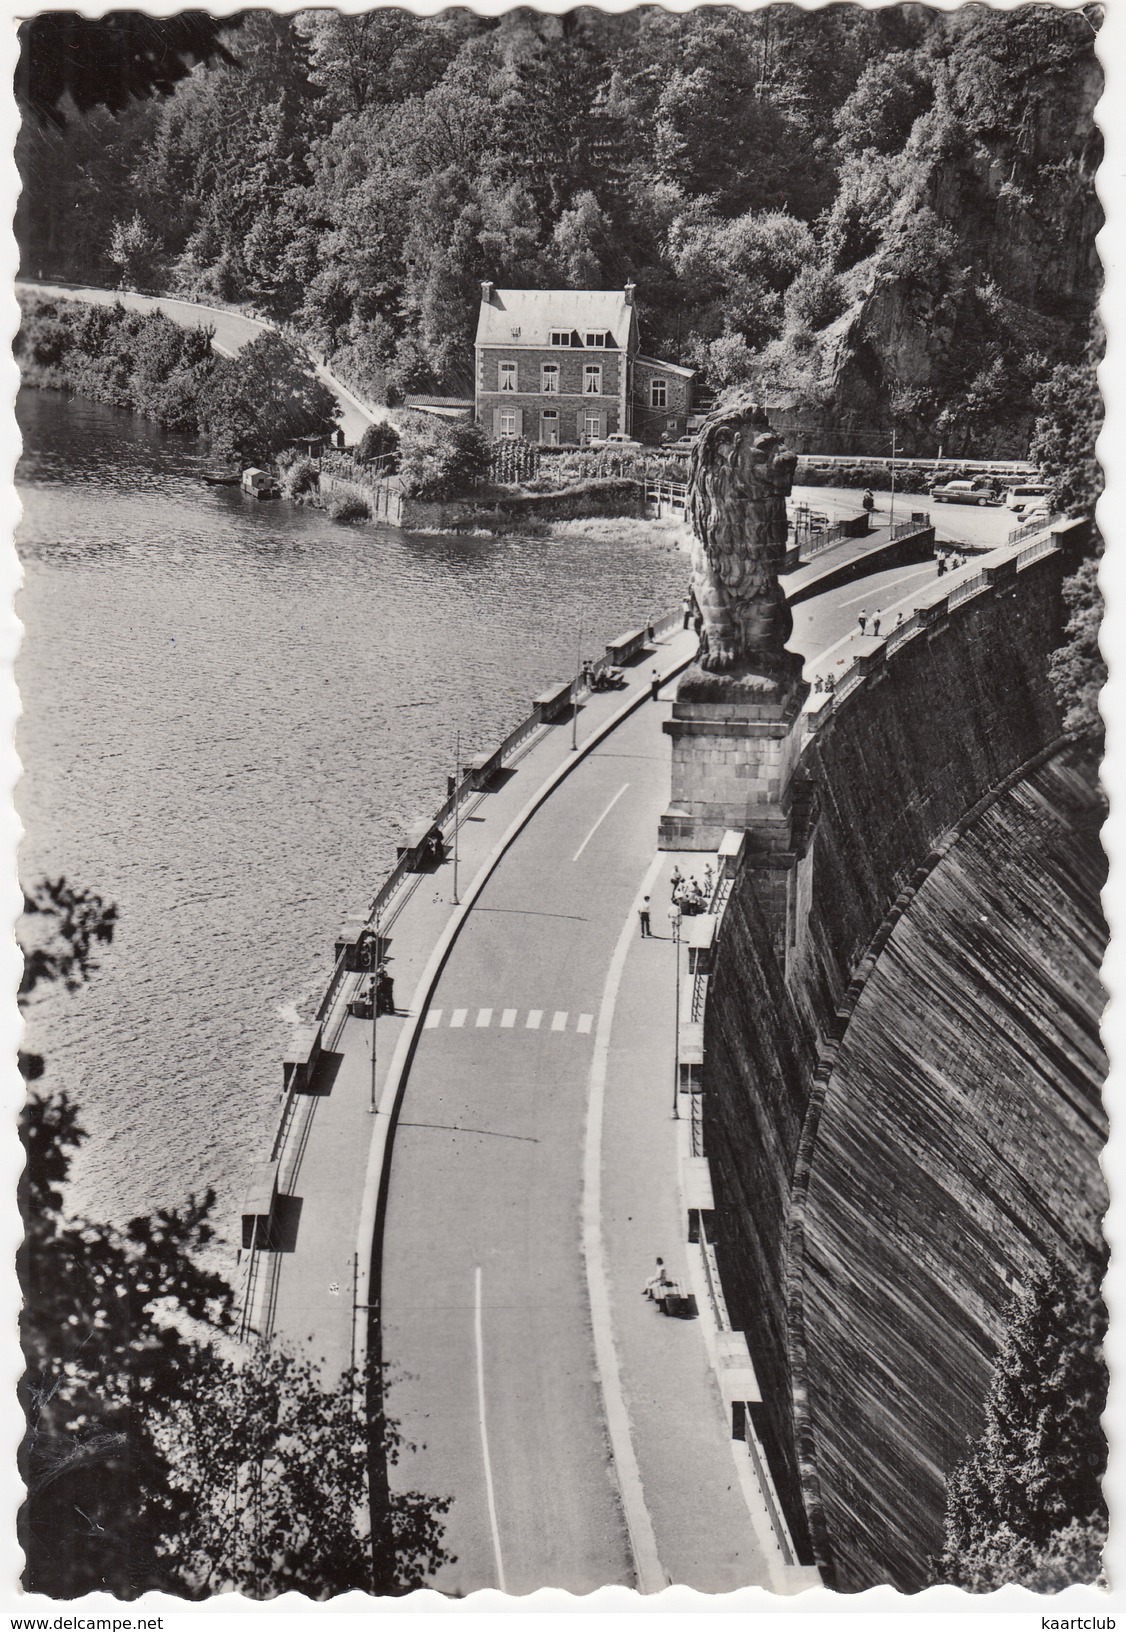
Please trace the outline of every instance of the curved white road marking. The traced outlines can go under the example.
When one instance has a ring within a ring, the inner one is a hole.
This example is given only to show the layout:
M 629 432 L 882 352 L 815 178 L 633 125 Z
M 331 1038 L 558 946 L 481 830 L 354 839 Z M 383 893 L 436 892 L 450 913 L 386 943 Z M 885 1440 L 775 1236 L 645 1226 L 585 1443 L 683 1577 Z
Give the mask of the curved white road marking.
M 594 823 L 573 857 L 573 862 L 577 861 L 601 824 L 630 785 L 627 781 L 618 791 Z
M 482 1270 L 478 1265 L 475 1269 L 475 1336 L 476 1344 L 479 1424 L 483 1457 L 488 1509 L 492 1536 L 498 1587 L 502 1593 L 506 1592 L 506 1587 L 498 1524 L 486 1422 L 482 1322 Z
M 611 1447 L 639 1590 L 646 1593 L 662 1591 L 669 1583 L 660 1562 L 655 1534 L 645 1502 L 640 1472 L 632 1443 L 628 1414 L 613 1336 L 610 1291 L 602 1234 L 601 1185 L 603 1114 L 611 1033 L 617 997 L 628 953 L 636 938 L 634 918 L 642 897 L 650 893 L 665 858 L 657 853 L 629 911 L 611 961 L 598 1018 L 590 1077 L 584 1151 L 582 1211 L 582 1239 L 596 1359 Z

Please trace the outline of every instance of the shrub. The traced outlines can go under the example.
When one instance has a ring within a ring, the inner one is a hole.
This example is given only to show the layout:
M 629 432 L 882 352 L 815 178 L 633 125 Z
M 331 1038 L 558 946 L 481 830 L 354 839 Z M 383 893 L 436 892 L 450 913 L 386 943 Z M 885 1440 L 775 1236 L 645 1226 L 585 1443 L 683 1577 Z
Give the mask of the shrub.
M 370 519 L 371 511 L 367 500 L 356 494 L 334 494 L 328 499 L 327 512 L 332 520 L 344 522 Z
M 287 462 L 284 471 L 282 485 L 285 495 L 290 498 L 312 491 L 318 485 L 319 475 L 317 464 L 312 460 L 303 456 L 299 456 Z
M 355 458 L 360 464 L 390 455 L 397 455 L 400 443 L 399 433 L 391 423 L 384 421 L 371 424 L 366 427 L 356 448 Z M 395 461 L 388 461 L 389 467 L 393 468 Z
M 403 415 L 400 426 L 400 471 L 404 495 L 433 500 L 452 499 L 466 494 L 486 475 L 489 465 L 489 443 L 479 426 L 462 421 L 449 421 L 419 412 L 409 412 Z

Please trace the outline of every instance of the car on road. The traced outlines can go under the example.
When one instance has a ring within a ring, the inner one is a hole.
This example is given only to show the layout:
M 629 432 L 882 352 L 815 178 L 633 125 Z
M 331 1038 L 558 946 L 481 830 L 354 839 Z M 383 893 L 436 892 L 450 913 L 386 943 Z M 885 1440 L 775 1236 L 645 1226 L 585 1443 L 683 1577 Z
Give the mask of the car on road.
M 696 435 L 686 434 L 676 440 L 664 444 L 664 451 L 674 453 L 687 455 L 695 446 L 697 439 Z
M 1000 505 L 1001 501 L 991 487 L 979 481 L 967 480 L 955 480 L 936 485 L 931 492 L 931 497 L 936 503 L 953 502 L 972 504 L 981 506 Z
M 1040 483 L 1028 483 L 1014 486 L 1007 491 L 1004 501 L 1006 507 L 1021 515 L 1029 515 L 1031 511 L 1045 508 L 1052 495 L 1053 490 L 1050 484 Z
M 642 447 L 641 443 L 624 432 L 613 432 L 603 438 L 595 437 L 589 437 L 586 442 L 587 446 L 594 448 L 614 449 L 632 451 L 639 451 Z

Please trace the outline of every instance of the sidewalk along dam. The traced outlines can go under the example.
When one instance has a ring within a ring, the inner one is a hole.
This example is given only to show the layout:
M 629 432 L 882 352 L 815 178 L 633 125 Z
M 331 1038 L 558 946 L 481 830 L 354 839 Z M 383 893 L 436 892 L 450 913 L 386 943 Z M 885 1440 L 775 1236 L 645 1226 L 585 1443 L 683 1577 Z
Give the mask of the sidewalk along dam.
M 1099 971 L 1106 938 L 1098 897 L 1105 876 L 1095 767 L 1080 745 L 1063 737 L 1046 665 L 1061 636 L 1060 582 L 1084 542 L 1084 523 L 1069 523 L 1031 550 L 996 554 L 974 581 L 923 609 L 885 643 L 872 642 L 836 695 L 812 695 L 791 727 L 792 773 L 780 786 L 723 911 L 704 1017 L 703 1138 L 712 1176 L 717 1257 L 733 1326 L 745 1330 L 763 1395 L 763 1433 L 790 1524 L 829 1587 L 847 1592 L 889 1582 L 907 1592 L 929 1584 L 929 1561 L 941 1551 L 946 1478 L 976 1437 L 1007 1300 L 1052 1253 L 1067 1261 L 1098 1240 L 1105 1195 L 1097 1161 L 1105 1138 Z M 677 783 L 674 727 L 674 804 L 662 825 L 676 847 L 693 848 Z

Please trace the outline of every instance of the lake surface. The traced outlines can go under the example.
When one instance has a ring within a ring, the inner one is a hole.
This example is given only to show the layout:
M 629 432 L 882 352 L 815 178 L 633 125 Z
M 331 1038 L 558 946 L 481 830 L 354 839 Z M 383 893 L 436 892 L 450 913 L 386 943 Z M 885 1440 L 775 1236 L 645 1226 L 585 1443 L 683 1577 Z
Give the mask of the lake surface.
M 90 984 L 76 997 L 52 992 L 34 1004 L 28 1045 L 48 1054 L 47 1088 L 66 1087 L 78 1101 L 90 1139 L 75 1163 L 72 1203 L 92 1216 L 118 1220 L 214 1185 L 220 1226 L 232 1242 L 249 1167 L 268 1154 L 289 1027 L 331 974 L 334 934 L 346 913 L 364 908 L 391 864 L 404 827 L 442 802 L 458 730 L 464 756 L 508 733 L 548 682 L 572 674 L 581 624 L 585 652 L 681 598 L 687 563 L 665 543 L 450 538 L 336 524 L 322 514 L 202 485 L 205 449 L 111 409 L 53 392 L 26 391 L 16 409 L 26 448 L 16 476 L 25 512 L 18 539 L 25 580 L 16 605 L 25 633 L 17 670 L 24 711 L 17 738 L 25 773 L 16 798 L 27 834 L 20 857 L 25 881 L 62 874 L 118 904 L 118 933 Z

